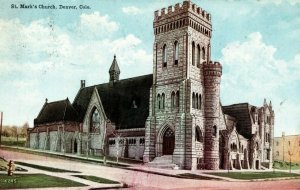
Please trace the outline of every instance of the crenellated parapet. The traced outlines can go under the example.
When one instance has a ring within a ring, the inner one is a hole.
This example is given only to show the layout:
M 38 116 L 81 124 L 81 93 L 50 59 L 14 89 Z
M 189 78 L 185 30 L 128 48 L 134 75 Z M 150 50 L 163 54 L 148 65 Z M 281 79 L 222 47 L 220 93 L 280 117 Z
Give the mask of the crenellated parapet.
M 208 22 L 211 22 L 211 15 L 206 11 L 199 7 L 195 4 L 190 1 L 186 0 L 182 4 L 178 3 L 174 5 L 176 6 L 170 6 L 166 9 L 167 8 L 163 8 L 160 10 L 156 10 L 154 14 L 154 19 L 155 21 L 165 19 L 173 16 L 176 15 L 187 12 L 190 12 L 203 19 Z
M 209 62 L 203 62 L 203 70 L 204 76 L 205 78 L 209 78 L 210 76 L 213 77 L 221 77 L 222 73 L 222 66 L 219 62 L 215 61 L 216 62 L 211 61 Z
M 211 37 L 211 29 L 212 31 L 211 22 L 211 15 L 200 7 L 190 1 L 184 1 L 183 4 L 179 4 L 179 3 L 174 6 L 170 6 L 167 8 L 163 8 L 154 12 L 154 22 L 153 26 L 155 35 L 168 32 L 175 29 L 182 28 L 188 26 L 209 37 Z

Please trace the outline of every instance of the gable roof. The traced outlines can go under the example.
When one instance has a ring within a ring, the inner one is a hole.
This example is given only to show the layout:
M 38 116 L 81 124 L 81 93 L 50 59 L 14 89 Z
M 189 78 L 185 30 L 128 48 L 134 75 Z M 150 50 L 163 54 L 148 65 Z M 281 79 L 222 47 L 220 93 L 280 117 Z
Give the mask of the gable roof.
M 53 102 L 45 102 L 45 103 L 36 119 L 34 119 L 34 124 L 39 124 L 55 122 L 64 121 L 78 121 L 78 114 L 76 110 L 73 107 L 68 98 L 67 99 Z
M 222 107 L 224 114 L 227 114 L 234 117 L 237 121 L 237 125 L 236 128 L 239 134 L 240 134 L 248 138 L 251 137 L 251 130 L 252 124 L 251 119 L 250 110 L 252 106 L 247 103 L 241 103 L 239 104 L 235 104 L 226 106 L 222 106 Z
M 153 79 L 153 74 L 131 78 L 121 80 L 114 83 L 106 83 L 83 88 L 80 89 L 73 103 L 73 107 L 76 109 L 79 114 L 79 120 L 82 122 L 86 113 L 94 88 L 96 87 L 99 95 L 106 115 L 112 123 L 115 123 L 117 129 L 145 128 L 145 123 L 149 113 L 149 105 L 150 89 L 152 85 Z M 136 105 L 136 109 L 133 105 L 133 100 Z

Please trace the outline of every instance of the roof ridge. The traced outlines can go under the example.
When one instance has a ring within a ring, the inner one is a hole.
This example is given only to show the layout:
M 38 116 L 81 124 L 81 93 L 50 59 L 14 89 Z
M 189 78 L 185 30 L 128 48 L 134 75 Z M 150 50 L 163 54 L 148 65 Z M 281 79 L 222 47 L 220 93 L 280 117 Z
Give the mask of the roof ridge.
M 244 103 L 237 103 L 228 105 L 224 105 L 221 107 L 226 107 L 238 105 L 242 105 L 246 104 L 247 105 L 252 105 L 247 102 L 242 102 Z
M 114 82 L 117 84 L 124 81 L 132 79 L 135 79 L 143 77 L 150 76 L 152 75 L 153 77 L 153 74 L 145 74 L 147 75 L 142 75 L 134 77 L 122 79 L 118 80 L 120 81 Z M 94 85 L 85 87 L 80 89 L 78 92 L 82 89 L 90 88 L 93 87 L 97 87 L 101 85 L 108 85 L 109 83 L 110 82 L 106 82 L 104 83 L 96 84 Z M 75 97 L 74 101 L 76 99 Z
M 57 103 L 61 102 L 65 102 L 67 99 L 62 99 L 64 100 L 59 100 L 51 102 L 47 102 L 47 104 Z

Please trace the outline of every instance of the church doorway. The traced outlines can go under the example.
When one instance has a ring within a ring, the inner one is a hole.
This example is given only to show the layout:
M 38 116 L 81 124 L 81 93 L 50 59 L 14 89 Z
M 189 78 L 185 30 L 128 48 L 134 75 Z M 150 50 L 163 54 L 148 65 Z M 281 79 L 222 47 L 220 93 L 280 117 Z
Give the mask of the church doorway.
M 77 153 L 78 149 L 77 151 L 78 145 L 77 144 L 77 140 L 75 139 L 73 144 L 74 152 L 75 153 Z
M 169 128 L 165 131 L 165 132 L 163 136 L 163 155 L 172 155 L 174 150 L 175 142 L 175 136 L 173 131 Z

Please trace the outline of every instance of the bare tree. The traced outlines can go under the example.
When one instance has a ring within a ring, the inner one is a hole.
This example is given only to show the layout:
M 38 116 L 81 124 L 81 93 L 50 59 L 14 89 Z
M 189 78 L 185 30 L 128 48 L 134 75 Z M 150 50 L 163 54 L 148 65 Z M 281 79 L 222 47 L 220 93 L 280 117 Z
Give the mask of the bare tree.
M 29 125 L 27 121 L 26 123 L 24 123 L 20 130 L 20 134 L 19 132 L 20 136 L 20 137 L 25 138 L 27 137 L 27 131 L 29 127 Z
M 290 167 L 289 169 L 290 174 L 291 172 L 291 166 L 292 156 L 293 156 L 296 151 L 297 153 L 298 148 L 297 150 L 296 143 L 297 145 L 296 139 L 292 141 L 293 140 L 290 140 L 288 141 L 288 145 L 287 150 L 288 148 L 289 162 Z

